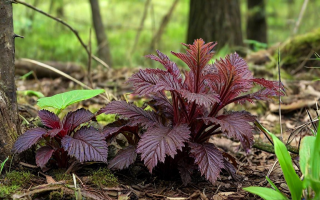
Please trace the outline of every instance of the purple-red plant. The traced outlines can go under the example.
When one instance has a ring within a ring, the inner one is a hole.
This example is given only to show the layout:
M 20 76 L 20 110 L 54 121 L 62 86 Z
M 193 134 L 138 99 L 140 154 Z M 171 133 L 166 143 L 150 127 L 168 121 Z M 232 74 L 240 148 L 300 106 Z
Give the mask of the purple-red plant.
M 256 100 L 267 100 L 278 95 L 284 95 L 283 86 L 275 81 L 270 81 L 260 78 L 254 78 L 245 61 L 236 53 L 229 55 L 224 59 L 217 60 L 214 64 L 208 64 L 214 53 L 213 49 L 216 44 L 211 42 L 206 44 L 202 39 L 197 39 L 192 45 L 182 44 L 187 47 L 186 53 L 171 53 L 187 64 L 190 70 L 182 73 L 175 63 L 169 60 L 167 56 L 157 51 L 158 56 L 148 55 L 147 57 L 159 62 L 164 66 L 166 70 L 156 69 L 149 69 L 141 70 L 132 76 L 129 81 L 133 86 L 134 94 L 147 97 L 152 100 L 147 104 L 152 108 L 151 112 L 122 101 L 113 101 L 98 112 L 107 114 L 114 113 L 125 119 L 106 127 L 103 132 L 107 138 L 123 133 L 128 140 L 130 146 L 122 150 L 110 163 L 110 168 L 121 169 L 127 167 L 135 161 L 137 153 L 141 154 L 141 158 L 151 173 L 154 167 L 160 162 L 166 162 L 170 156 L 176 162 L 183 182 L 188 183 L 191 179 L 192 172 L 197 168 L 213 184 L 219 176 L 221 169 L 225 169 L 234 176 L 235 169 L 229 161 L 233 160 L 229 155 L 221 151 L 213 144 L 208 142 L 211 136 L 221 134 L 237 139 L 241 142 L 243 148 L 247 150 L 252 146 L 255 117 L 245 111 L 218 114 L 220 110 L 230 103 L 243 103 L 247 101 L 252 102 Z M 260 85 L 261 89 L 255 92 L 250 92 L 254 84 Z
M 107 162 L 107 157 L 108 153 L 107 144 L 104 137 L 99 131 L 92 127 L 86 126 L 81 126 L 82 124 L 87 123 L 94 119 L 95 115 L 89 111 L 84 109 L 79 109 L 73 112 L 70 112 L 60 121 L 59 117 L 50 111 L 44 110 L 40 110 L 38 113 L 41 120 L 45 128 L 38 127 L 27 131 L 18 138 L 14 145 L 13 150 L 14 153 L 21 153 L 37 143 L 40 146 L 36 152 L 36 164 L 42 168 L 50 161 L 59 167 L 67 167 L 72 159 L 69 157 L 75 157 L 79 162 L 92 161 L 98 161 Z

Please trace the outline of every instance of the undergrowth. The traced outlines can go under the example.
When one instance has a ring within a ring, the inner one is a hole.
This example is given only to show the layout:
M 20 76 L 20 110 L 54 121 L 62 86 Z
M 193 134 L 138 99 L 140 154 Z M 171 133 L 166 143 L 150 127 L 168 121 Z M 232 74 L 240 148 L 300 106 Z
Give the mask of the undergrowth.
M 2 185 L 0 182 L 0 198 L 3 199 L 9 199 L 9 195 L 13 194 L 14 193 L 20 189 L 26 187 L 27 185 L 31 180 L 34 176 L 29 172 L 23 172 L 14 171 L 6 173 L 3 183 Z
M 100 168 L 99 170 L 95 171 L 92 172 L 91 181 L 93 184 L 100 188 L 105 187 L 110 187 L 115 186 L 119 184 L 118 181 L 117 176 L 116 178 L 109 169 L 105 168 Z

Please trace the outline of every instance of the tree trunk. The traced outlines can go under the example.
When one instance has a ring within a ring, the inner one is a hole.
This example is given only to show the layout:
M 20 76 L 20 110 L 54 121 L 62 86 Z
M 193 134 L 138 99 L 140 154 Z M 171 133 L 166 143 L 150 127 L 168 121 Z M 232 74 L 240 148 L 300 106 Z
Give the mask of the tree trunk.
M 3 161 L 7 156 L 11 154 L 12 145 L 17 137 L 20 133 L 20 128 L 18 122 L 17 105 L 16 88 L 14 78 L 15 73 L 14 60 L 15 53 L 14 42 L 15 35 L 13 31 L 13 19 L 12 6 L 10 1 L 1 0 L 0 3 L 0 69 L 0 153 L 0 161 Z
M 241 20 L 239 2 L 238 0 L 190 0 L 190 6 L 189 21 L 187 39 L 187 44 L 193 43 L 194 40 L 200 38 L 204 39 L 207 42 L 214 41 L 218 42 L 219 47 L 223 47 L 224 45 L 237 46 L 242 46 L 243 44 L 242 34 L 241 27 Z
M 264 0 L 248 0 L 247 3 L 248 8 L 247 25 L 246 31 L 247 33 L 247 39 L 254 40 L 265 43 L 267 43 L 267 28 L 266 15 L 265 4 Z
M 100 13 L 100 9 L 98 0 L 90 0 L 90 2 L 92 13 L 92 18 L 96 36 L 98 47 L 98 52 L 99 58 L 106 62 L 109 66 L 112 66 L 112 60 L 107 37 L 105 33 L 104 27 Z

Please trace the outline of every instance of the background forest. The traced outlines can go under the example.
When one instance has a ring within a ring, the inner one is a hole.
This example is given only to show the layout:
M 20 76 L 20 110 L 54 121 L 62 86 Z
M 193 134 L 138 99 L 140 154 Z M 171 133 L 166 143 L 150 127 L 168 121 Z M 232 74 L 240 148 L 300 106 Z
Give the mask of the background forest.
M 99 0 L 102 21 L 104 26 L 104 31 L 107 36 L 112 59 L 112 66 L 117 67 L 125 67 L 146 66 L 144 55 L 154 53 L 155 49 L 159 49 L 167 55 L 170 51 L 180 51 L 180 42 L 187 42 L 190 2 L 186 0 L 174 1 L 170 0 L 156 1 L 150 1 L 146 6 L 147 0 Z M 21 5 L 14 6 L 15 32 L 26 38 L 16 43 L 16 58 L 30 58 L 38 60 L 65 61 L 77 62 L 86 65 L 87 61 L 87 54 L 81 47 L 77 39 L 68 29 L 57 22 L 31 10 Z M 320 16 L 319 10 L 320 2 L 316 0 L 310 0 L 298 25 L 297 24 L 304 0 L 266 0 L 265 5 L 266 33 L 267 41 L 259 41 L 267 44 L 261 46 L 262 48 L 283 42 L 294 35 L 308 32 L 319 27 L 318 20 Z M 90 29 L 94 31 L 90 6 L 90 2 L 85 0 L 53 0 L 49 1 L 31 0 L 30 3 L 44 11 L 60 18 L 69 24 L 78 31 L 83 40 L 88 42 Z M 262 34 L 253 28 L 247 28 L 247 22 L 250 18 L 258 18 L 250 14 L 255 12 L 262 13 L 263 10 L 248 9 L 248 4 L 246 0 L 240 0 L 239 4 L 241 11 L 241 26 L 243 43 L 240 41 L 235 44 L 248 44 L 251 40 L 255 40 L 255 36 L 248 37 L 248 34 L 255 35 Z M 164 16 L 168 13 L 175 2 L 173 13 L 169 16 L 167 24 L 164 28 L 162 36 L 151 45 L 153 38 L 160 28 Z M 222 45 L 225 41 L 218 41 L 217 51 L 222 51 L 221 56 L 230 52 L 230 44 Z M 213 3 L 207 6 L 211 13 L 219 11 L 219 4 Z M 215 23 L 209 21 L 207 26 L 223 27 L 226 22 L 222 20 Z M 97 52 L 97 46 L 96 37 L 92 35 L 93 53 Z M 235 33 L 231 32 L 222 33 L 230 38 Z M 140 25 L 145 11 L 146 12 L 143 26 Z M 137 33 L 141 30 L 139 41 L 136 41 Z M 203 30 L 193 30 L 199 32 L 200 37 Z M 214 42 L 220 38 L 212 38 Z M 240 46 L 236 46 L 236 50 L 240 50 Z M 249 49 L 241 50 L 245 52 Z M 294 30 L 297 25 L 297 31 Z
M 0 0 L 0 198 L 79 199 L 255 199 L 320 199 L 320 140 L 319 115 L 320 85 L 319 78 L 320 54 L 320 0 L 45 0 Z

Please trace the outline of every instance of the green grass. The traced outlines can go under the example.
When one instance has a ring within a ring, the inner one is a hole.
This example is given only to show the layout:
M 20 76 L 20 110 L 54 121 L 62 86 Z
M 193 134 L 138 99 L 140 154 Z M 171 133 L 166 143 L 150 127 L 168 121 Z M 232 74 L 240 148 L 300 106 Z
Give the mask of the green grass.
M 156 51 L 148 49 L 153 35 L 160 25 L 162 18 L 168 11 L 173 1 L 172 0 L 152 1 L 153 13 L 149 7 L 147 18 L 136 49 L 131 56 L 131 62 L 127 59 L 128 55 L 131 51 L 144 8 L 145 1 L 141 0 L 100 0 L 100 8 L 108 37 L 115 67 L 127 67 L 134 66 L 157 67 L 157 64 L 152 64 L 142 56 L 153 53 Z M 64 26 L 36 12 L 33 21 L 27 18 L 33 12 L 22 5 L 14 4 L 14 16 L 15 32 L 26 37 L 23 39 L 16 39 L 16 54 L 17 58 L 25 57 L 38 60 L 46 60 L 69 61 L 81 63 L 84 67 L 87 63 L 87 55 L 73 34 Z M 277 42 L 283 42 L 290 36 L 294 26 L 294 22 L 298 17 L 303 1 L 304 0 L 295 0 L 290 9 L 286 1 L 267 0 L 268 27 L 268 32 L 269 46 Z M 184 0 L 179 2 L 165 31 L 161 41 L 157 48 L 166 54 L 170 54 L 170 51 L 180 51 L 182 47 L 180 43 L 185 42 L 187 29 L 189 6 L 189 1 Z M 78 31 L 83 40 L 87 43 L 89 39 L 89 31 L 92 27 L 89 1 L 83 0 L 65 0 L 64 11 L 65 15 L 63 19 Z M 299 29 L 298 33 L 304 33 L 309 31 L 318 26 L 319 13 L 315 8 L 320 5 L 320 1 L 310 1 Z M 242 23 L 243 30 L 245 30 L 246 12 L 246 0 L 241 0 L 242 19 Z M 40 1 L 39 8 L 46 12 L 49 10 L 49 1 Z M 96 46 L 94 33 L 92 38 L 93 48 L 93 52 L 96 52 Z M 174 61 L 178 61 L 174 56 L 170 56 Z M 32 4 L 32 0 L 28 2 Z M 182 64 L 179 60 L 178 64 Z

